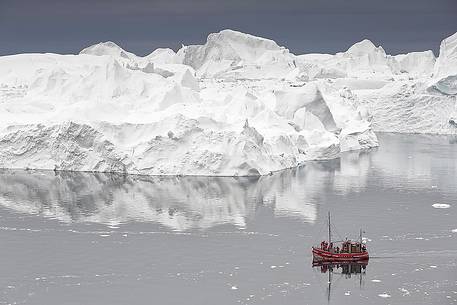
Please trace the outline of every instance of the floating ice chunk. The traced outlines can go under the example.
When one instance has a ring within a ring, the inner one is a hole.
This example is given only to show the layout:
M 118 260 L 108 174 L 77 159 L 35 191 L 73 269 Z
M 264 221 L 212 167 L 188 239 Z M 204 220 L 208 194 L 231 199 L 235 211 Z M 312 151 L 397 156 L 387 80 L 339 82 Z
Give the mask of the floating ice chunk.
M 374 279 L 370 281 L 377 283 L 382 281 L 378 279 Z
M 450 208 L 450 205 L 448 204 L 436 203 L 432 205 L 433 208 L 442 209 Z
M 452 231 L 450 232 L 457 233 L 457 229 L 452 229 L 454 230 L 450 230 Z
M 351 295 L 351 291 L 346 291 L 345 294 L 345 296 L 350 296 Z
M 237 290 L 238 289 L 237 286 L 232 286 L 231 289 L 233 290 Z
M 273 265 L 269 267 L 272 269 L 274 269 L 278 267 L 274 265 Z
M 409 295 L 410 293 L 407 289 L 403 288 L 399 288 L 399 289 L 403 294 L 403 296 Z
M 384 298 L 389 298 L 392 296 L 386 293 L 381 293 L 383 294 L 378 294 L 379 297 Z

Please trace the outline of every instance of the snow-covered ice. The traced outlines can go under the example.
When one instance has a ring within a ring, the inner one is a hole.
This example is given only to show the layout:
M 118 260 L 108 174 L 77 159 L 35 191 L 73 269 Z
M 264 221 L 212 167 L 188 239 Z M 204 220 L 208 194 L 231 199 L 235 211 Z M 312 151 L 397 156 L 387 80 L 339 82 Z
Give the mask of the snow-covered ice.
M 170 49 L 157 49 L 147 56 L 141 57 L 124 50 L 113 42 L 106 42 L 87 47 L 76 55 L 42 54 L 22 54 L 0 57 L 0 167 L 85 171 L 119 172 L 154 175 L 264 175 L 274 171 L 297 166 L 309 160 L 337 158 L 342 151 L 365 149 L 378 146 L 378 142 L 373 130 L 411 132 L 453 133 L 457 124 L 455 110 L 457 67 L 457 34 L 443 40 L 438 59 L 429 51 L 391 56 L 367 39 L 357 43 L 344 52 L 334 54 L 312 54 L 296 55 L 271 40 L 230 30 L 209 34 L 205 45 L 184 46 L 176 52 Z

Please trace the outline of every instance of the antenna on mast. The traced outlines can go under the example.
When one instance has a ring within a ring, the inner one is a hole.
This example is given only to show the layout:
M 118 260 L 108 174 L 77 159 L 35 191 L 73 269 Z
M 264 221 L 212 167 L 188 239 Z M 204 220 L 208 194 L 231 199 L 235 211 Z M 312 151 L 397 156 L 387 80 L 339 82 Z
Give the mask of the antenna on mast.
M 330 210 L 328 213 L 328 233 L 329 237 L 328 239 L 330 245 L 331 242 L 331 225 Z

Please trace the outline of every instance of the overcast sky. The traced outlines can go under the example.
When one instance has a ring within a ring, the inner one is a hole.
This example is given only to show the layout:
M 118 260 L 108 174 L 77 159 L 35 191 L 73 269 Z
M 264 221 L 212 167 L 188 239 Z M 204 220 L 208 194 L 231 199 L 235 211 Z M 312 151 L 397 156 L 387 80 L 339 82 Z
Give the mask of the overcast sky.
M 0 0 L 0 55 L 30 52 L 76 53 L 84 47 L 102 41 L 112 40 L 127 50 L 139 55 L 144 55 L 159 47 L 179 48 L 181 44 L 202 44 L 209 33 L 229 28 L 272 39 L 297 54 L 314 52 L 333 53 L 346 50 L 352 44 L 367 37 L 377 45 L 382 45 L 388 53 L 393 54 L 431 49 L 438 55 L 440 41 L 457 31 L 457 0 L 263 0 L 259 1 L 241 0 L 102 0 Z

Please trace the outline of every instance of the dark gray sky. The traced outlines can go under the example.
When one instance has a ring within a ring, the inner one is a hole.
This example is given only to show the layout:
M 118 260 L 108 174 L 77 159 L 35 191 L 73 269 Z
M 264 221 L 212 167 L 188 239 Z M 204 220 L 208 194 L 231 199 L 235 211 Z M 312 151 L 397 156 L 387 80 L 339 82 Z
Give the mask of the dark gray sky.
M 382 45 L 387 52 L 393 54 L 432 49 L 437 56 L 441 40 L 457 31 L 457 0 L 271 0 L 254 1 L 248 0 L 95 0 L 0 0 L 0 55 L 30 52 L 76 53 L 84 47 L 102 41 L 112 40 L 127 50 L 140 55 L 147 54 L 157 47 L 170 47 L 176 50 L 182 44 L 202 44 L 209 33 L 229 28 L 273 39 L 296 54 L 314 52 L 333 53 L 346 50 L 352 44 L 367 37 L 377 45 Z

